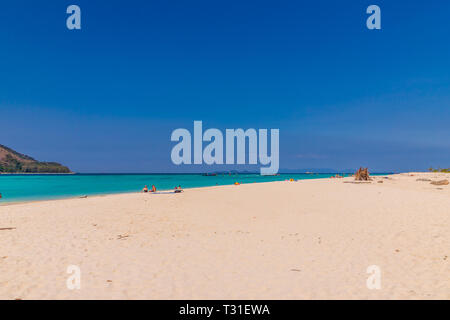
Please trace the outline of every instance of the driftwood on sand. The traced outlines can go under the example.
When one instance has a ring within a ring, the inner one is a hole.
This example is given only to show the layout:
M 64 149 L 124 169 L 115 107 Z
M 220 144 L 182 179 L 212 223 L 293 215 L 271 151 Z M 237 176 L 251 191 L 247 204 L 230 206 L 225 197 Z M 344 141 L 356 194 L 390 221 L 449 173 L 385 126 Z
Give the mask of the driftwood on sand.
M 369 168 L 363 168 L 361 166 L 355 174 L 355 180 L 360 181 L 369 181 L 371 180 L 370 175 L 368 169 Z
M 433 185 L 448 185 L 449 183 L 449 181 L 445 179 L 446 180 L 435 181 L 429 182 Z

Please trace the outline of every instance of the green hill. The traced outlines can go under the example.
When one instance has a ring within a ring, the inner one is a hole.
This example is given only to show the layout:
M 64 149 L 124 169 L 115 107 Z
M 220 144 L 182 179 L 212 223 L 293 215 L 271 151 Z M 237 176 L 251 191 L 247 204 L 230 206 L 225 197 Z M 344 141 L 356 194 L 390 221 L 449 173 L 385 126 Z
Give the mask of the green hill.
M 70 169 L 67 167 L 55 162 L 40 162 L 26 155 L 17 152 L 5 146 L 0 145 L 0 173 L 71 173 Z

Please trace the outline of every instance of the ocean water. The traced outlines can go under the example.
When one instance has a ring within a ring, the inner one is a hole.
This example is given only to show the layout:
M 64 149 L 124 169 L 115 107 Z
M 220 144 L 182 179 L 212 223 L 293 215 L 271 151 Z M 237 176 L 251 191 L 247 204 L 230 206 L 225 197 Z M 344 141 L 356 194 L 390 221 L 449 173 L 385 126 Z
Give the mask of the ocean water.
M 275 176 L 263 176 L 256 174 L 219 174 L 215 176 L 205 176 L 197 174 L 86 174 L 77 174 L 73 175 L 0 175 L 0 192 L 3 197 L 0 203 L 55 199 L 106 194 L 138 192 L 147 184 L 150 189 L 153 184 L 159 190 L 170 190 L 179 185 L 185 188 L 203 187 L 221 185 L 233 185 L 236 181 L 242 184 L 275 181 L 281 181 L 292 178 L 297 179 L 308 179 L 327 178 L 335 174 L 282 174 Z

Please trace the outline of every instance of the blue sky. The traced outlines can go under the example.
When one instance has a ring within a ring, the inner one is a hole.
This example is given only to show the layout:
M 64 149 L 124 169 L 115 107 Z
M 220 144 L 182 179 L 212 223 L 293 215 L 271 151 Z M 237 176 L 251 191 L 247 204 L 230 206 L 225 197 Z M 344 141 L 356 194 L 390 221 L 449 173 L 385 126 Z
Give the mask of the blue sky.
M 0 143 L 41 160 L 58 161 L 79 172 L 190 172 L 218 168 L 176 167 L 170 161 L 170 133 L 178 127 L 192 130 L 193 120 L 202 120 L 205 128 L 280 128 L 280 167 L 289 169 L 316 168 L 351 169 L 364 165 L 376 171 L 422 170 L 432 166 L 450 167 L 450 1 L 358 1 L 352 0 L 330 1 L 196 1 L 83 1 L 18 1 L 2 3 L 0 14 Z M 82 13 L 82 29 L 73 31 L 66 29 L 66 7 L 72 4 L 80 5 Z M 382 30 L 367 30 L 365 9 L 372 4 L 381 6 Z

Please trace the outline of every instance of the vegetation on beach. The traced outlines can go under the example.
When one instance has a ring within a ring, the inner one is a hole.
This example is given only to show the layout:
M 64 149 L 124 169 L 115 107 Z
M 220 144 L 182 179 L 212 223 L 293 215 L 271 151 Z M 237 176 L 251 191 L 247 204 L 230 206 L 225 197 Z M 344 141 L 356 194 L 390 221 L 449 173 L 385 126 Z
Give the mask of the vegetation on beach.
M 0 145 L 0 173 L 71 173 L 70 169 L 67 167 L 55 162 L 40 162 L 26 155 L 17 152 L 5 146 Z
M 445 169 L 437 168 L 439 169 L 435 169 L 431 167 L 428 170 L 431 172 L 437 172 L 446 173 L 450 173 L 450 168 Z

